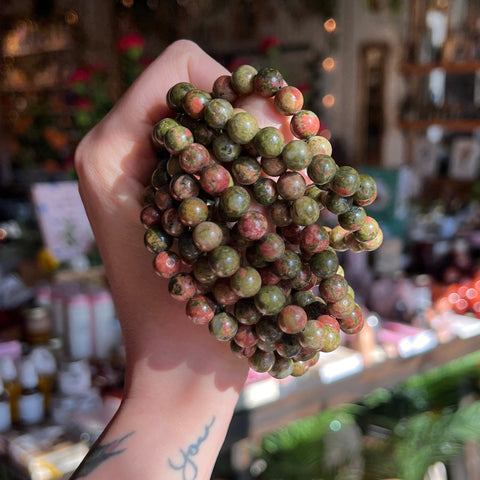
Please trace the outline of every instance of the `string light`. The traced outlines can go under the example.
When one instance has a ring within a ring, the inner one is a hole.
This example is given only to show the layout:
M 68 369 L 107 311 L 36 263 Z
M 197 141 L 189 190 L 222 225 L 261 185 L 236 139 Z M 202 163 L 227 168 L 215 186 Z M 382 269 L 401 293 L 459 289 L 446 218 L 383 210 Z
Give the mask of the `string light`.
M 124 7 L 129 8 L 133 7 L 134 3 L 134 0 L 122 0 L 122 3 Z
M 72 25 L 78 23 L 79 17 L 77 12 L 73 10 L 67 10 L 65 14 L 65 20 L 67 24 Z
M 322 63 L 322 67 L 327 71 L 331 71 L 333 70 L 335 66 L 335 62 L 333 58 L 332 57 L 328 57 L 324 59 Z
M 332 18 L 328 18 L 324 23 L 324 28 L 326 32 L 331 33 L 335 31 L 336 27 L 336 21 Z
M 322 102 L 325 107 L 328 108 L 332 108 L 335 103 L 335 99 L 334 95 L 330 94 L 326 94 L 322 99 Z

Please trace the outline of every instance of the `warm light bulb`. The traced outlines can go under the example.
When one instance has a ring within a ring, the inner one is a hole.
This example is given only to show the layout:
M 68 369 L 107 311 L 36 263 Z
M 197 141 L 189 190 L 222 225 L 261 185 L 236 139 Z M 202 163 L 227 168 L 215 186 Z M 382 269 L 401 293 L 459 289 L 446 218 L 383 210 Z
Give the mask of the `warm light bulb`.
M 322 67 L 327 71 L 332 71 L 335 66 L 335 62 L 333 58 L 332 57 L 328 57 L 324 59 L 322 63 Z
M 335 97 L 331 94 L 327 94 L 322 98 L 322 102 L 325 107 L 328 108 L 334 107 L 333 106 L 335 102 Z
M 134 2 L 134 0 L 122 0 L 122 2 L 123 6 L 127 8 L 131 8 L 133 6 Z
M 79 17 L 77 12 L 73 10 L 68 10 L 65 14 L 65 20 L 67 24 L 72 25 L 78 23 Z
M 336 23 L 334 19 L 332 18 L 330 18 L 324 22 L 324 28 L 328 33 L 332 33 L 336 28 Z

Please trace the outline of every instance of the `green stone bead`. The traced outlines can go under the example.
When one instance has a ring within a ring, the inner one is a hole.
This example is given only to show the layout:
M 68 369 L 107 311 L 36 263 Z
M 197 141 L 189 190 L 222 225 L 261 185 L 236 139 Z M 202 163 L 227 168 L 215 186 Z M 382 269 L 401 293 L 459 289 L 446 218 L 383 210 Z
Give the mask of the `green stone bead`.
M 240 155 L 241 151 L 241 145 L 233 141 L 227 133 L 223 133 L 216 137 L 213 141 L 212 147 L 213 153 L 216 159 L 221 162 L 232 162 Z
M 148 251 L 152 253 L 157 254 L 163 251 L 167 250 L 172 246 L 173 242 L 173 238 L 165 232 L 163 228 L 157 225 L 146 230 L 144 236 L 144 243 Z
M 312 257 L 310 261 L 310 266 L 313 273 L 321 280 L 330 277 L 336 273 L 339 265 L 339 261 L 336 253 L 333 249 L 329 248 L 321 252 L 315 253 Z
M 330 189 L 339 195 L 344 197 L 348 197 L 354 195 L 358 189 L 360 185 L 360 178 L 358 172 L 353 168 L 349 166 L 343 166 L 339 167 L 334 177 L 330 183 Z
M 157 167 L 152 174 L 151 179 L 151 185 L 157 190 L 161 188 L 161 187 L 170 183 L 171 178 L 167 170 L 167 160 L 163 159 L 159 161 L 159 162 Z
M 223 278 L 230 277 L 237 271 L 240 266 L 240 257 L 237 251 L 232 247 L 221 245 L 208 254 L 208 260 L 210 265 L 217 276 Z
M 269 178 L 261 177 L 252 185 L 251 189 L 254 199 L 259 205 L 266 206 L 271 205 L 277 199 L 278 195 L 275 181 Z
M 238 330 L 238 323 L 236 319 L 231 315 L 226 312 L 220 312 L 214 316 L 212 320 L 208 324 L 210 333 L 218 340 L 224 342 L 232 340 Z
M 217 247 L 221 245 L 223 238 L 223 234 L 222 230 L 216 223 L 209 221 L 204 221 L 196 225 L 193 231 L 193 240 L 196 246 L 201 250 L 207 252 L 214 250 Z
M 333 158 L 327 155 L 320 154 L 318 155 L 314 155 L 307 169 L 307 173 L 309 177 L 315 184 L 320 185 L 325 185 L 333 179 L 338 169 L 337 165 Z
M 260 178 L 261 172 L 261 166 L 255 158 L 246 156 L 240 156 L 233 162 L 232 167 L 232 173 L 233 177 L 238 184 L 243 185 L 250 185 L 256 182 Z
M 218 129 L 223 129 L 232 116 L 234 111 L 233 107 L 229 101 L 223 99 L 218 98 L 210 100 L 204 109 L 203 116 L 205 121 L 211 128 Z
M 199 224 L 205 221 L 208 217 L 208 207 L 204 201 L 197 197 L 190 197 L 183 200 L 178 208 L 178 212 L 180 220 L 183 224 L 189 227 L 194 227 Z
M 273 366 L 275 362 L 275 354 L 272 352 L 265 352 L 259 349 L 258 348 L 255 352 L 248 360 L 249 367 L 254 371 L 260 373 L 264 373 L 269 371 Z
M 298 225 L 302 226 L 306 226 L 314 224 L 319 218 L 321 209 L 317 201 L 314 200 L 307 196 L 304 196 L 294 201 L 291 207 L 291 211 L 290 211 L 292 220 Z
M 281 289 L 274 285 L 265 285 L 260 288 L 259 292 L 255 295 L 254 299 L 256 307 L 262 314 L 267 315 L 276 315 L 282 310 L 286 303 L 286 298 Z
M 354 203 L 361 206 L 366 206 L 371 204 L 376 199 L 377 195 L 377 188 L 375 180 L 369 175 L 362 172 L 359 176 L 360 183 L 358 188 L 353 197 Z
M 270 158 L 262 157 L 261 160 L 261 165 L 262 169 L 265 174 L 270 176 L 277 177 L 284 173 L 288 169 L 285 163 L 281 157 L 274 157 Z
M 369 216 L 367 216 L 365 221 L 361 228 L 354 232 L 355 238 L 360 242 L 367 242 L 373 240 L 377 235 L 379 231 L 379 225 L 377 221 L 373 218 Z
M 183 111 L 183 99 L 186 94 L 187 93 L 195 88 L 193 84 L 186 82 L 179 82 L 172 87 L 168 90 L 166 99 L 168 107 L 175 111 L 179 112 Z
M 194 277 L 199 283 L 206 284 L 212 284 L 218 277 L 210 265 L 206 256 L 204 256 L 199 258 L 192 266 L 192 273 Z
M 264 97 L 269 97 L 273 96 L 277 92 L 286 84 L 281 74 L 277 69 L 270 67 L 266 67 L 259 70 L 255 77 L 254 82 L 254 88 L 255 92 Z
M 252 267 L 240 267 L 233 275 L 230 280 L 230 285 L 233 291 L 240 297 L 252 297 L 258 293 L 261 287 L 262 283 L 261 277 L 258 271 Z
M 262 314 L 258 311 L 252 298 L 242 298 L 234 305 L 234 314 L 236 318 L 240 323 L 248 325 L 253 325 L 260 321 Z
M 211 95 L 207 92 L 203 90 L 195 88 L 195 89 L 188 91 L 183 98 L 182 103 L 184 112 L 192 119 L 195 120 L 199 120 L 203 118 L 204 112 L 206 106 L 212 99 Z
M 319 154 L 323 154 L 331 156 L 332 152 L 332 147 L 328 139 L 322 136 L 315 135 L 309 138 L 308 143 L 313 156 Z
M 242 65 L 237 67 L 232 74 L 231 81 L 232 86 L 235 91 L 236 92 L 241 95 L 246 95 L 252 93 L 254 90 L 254 82 L 257 71 L 253 66 L 249 65 Z
M 270 126 L 260 129 L 253 139 L 253 145 L 260 156 L 269 158 L 278 157 L 282 153 L 285 143 L 284 137 L 280 130 Z
M 247 112 L 238 112 L 227 122 L 227 132 L 231 139 L 239 144 L 243 145 L 252 141 L 259 130 L 259 126 L 255 117 Z
M 164 148 L 164 137 L 166 133 L 170 128 L 178 125 L 177 121 L 172 118 L 167 117 L 159 121 L 154 127 L 152 133 L 152 138 L 154 145 L 158 148 Z
M 345 229 L 350 231 L 354 231 L 358 230 L 363 226 L 366 221 L 367 216 L 365 211 L 363 207 L 354 205 L 350 210 L 338 216 L 338 221 L 340 225 Z
M 300 174 L 296 172 L 286 172 L 280 176 L 277 182 L 277 190 L 280 195 L 286 200 L 292 201 L 303 197 L 306 189 L 306 183 L 304 177 Z
M 353 200 L 351 197 L 344 197 L 339 195 L 332 191 L 329 191 L 324 199 L 324 206 L 332 213 L 336 215 L 340 215 L 348 211 L 352 208 Z
M 308 167 L 311 161 L 311 153 L 307 143 L 301 140 L 292 140 L 286 144 L 282 152 L 282 157 L 288 169 L 298 171 L 302 170 Z
M 296 113 L 302 109 L 304 100 L 303 95 L 299 89 L 293 86 L 285 86 L 275 93 L 274 105 L 278 112 L 284 115 L 292 115 Z
M 228 221 L 239 218 L 249 210 L 251 201 L 249 193 L 246 189 L 240 186 L 231 186 L 222 192 L 220 199 L 219 208 L 222 214 Z
M 191 131 L 187 128 L 180 125 L 169 128 L 164 137 L 164 143 L 166 148 L 171 154 L 176 155 L 180 153 L 180 152 L 194 141 L 193 135 Z
M 292 222 L 292 218 L 290 212 L 290 202 L 286 200 L 282 199 L 278 199 L 271 204 L 268 210 L 269 215 L 271 220 L 276 226 L 283 227 L 288 225 Z
M 272 270 L 275 275 L 282 279 L 290 279 L 294 278 L 299 275 L 302 265 L 301 259 L 294 251 L 286 250 L 282 257 L 273 262 L 272 266 Z
M 268 371 L 269 375 L 276 379 L 282 379 L 286 378 L 293 373 L 294 361 L 290 358 L 285 358 L 278 355 L 277 354 L 275 362 L 271 369 Z

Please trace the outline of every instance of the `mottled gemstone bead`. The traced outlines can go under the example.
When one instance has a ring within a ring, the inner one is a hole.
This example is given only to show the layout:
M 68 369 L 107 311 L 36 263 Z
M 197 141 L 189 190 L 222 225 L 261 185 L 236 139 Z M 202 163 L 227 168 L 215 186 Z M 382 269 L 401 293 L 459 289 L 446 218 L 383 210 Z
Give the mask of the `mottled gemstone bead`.
M 163 251 L 168 249 L 172 246 L 173 242 L 173 238 L 165 232 L 165 230 L 157 225 L 146 230 L 144 234 L 144 243 L 148 251 L 152 253 L 157 254 Z
M 282 158 L 286 165 L 288 169 L 298 171 L 303 170 L 308 167 L 312 159 L 310 149 L 306 142 L 299 140 L 292 140 L 286 144 L 282 152 Z
M 213 99 L 207 103 L 204 109 L 203 116 L 206 123 L 212 128 L 216 129 L 220 129 L 224 128 L 227 123 L 231 118 L 233 114 L 234 109 L 230 102 L 224 99 L 217 98 Z
M 233 162 L 232 167 L 232 174 L 236 182 L 241 185 L 250 185 L 256 182 L 260 178 L 261 172 L 261 166 L 255 158 L 247 156 L 240 156 Z
M 241 65 L 234 70 L 231 77 L 231 81 L 233 89 L 240 95 L 246 95 L 252 93 L 254 90 L 254 82 L 257 71 L 253 66 L 247 65 Z
M 284 137 L 280 130 L 274 127 L 269 126 L 260 129 L 255 136 L 253 140 L 254 147 L 259 155 L 263 157 L 270 157 L 268 158 L 278 157 L 282 153 L 285 143 Z
M 212 96 L 215 98 L 220 98 L 224 99 L 233 104 L 238 97 L 238 95 L 233 88 L 231 79 L 231 75 L 222 75 L 214 81 L 212 88 Z
M 154 127 L 152 133 L 152 140 L 155 147 L 160 149 L 164 147 L 164 138 L 167 131 L 171 128 L 178 125 L 177 121 L 172 118 L 167 117 L 157 122 Z
M 301 91 L 297 88 L 293 86 L 286 86 L 275 92 L 274 105 L 278 112 L 284 115 L 292 115 L 296 113 L 302 109 L 304 101 L 303 95 Z
M 328 139 L 322 136 L 315 135 L 308 139 L 308 144 L 312 153 L 312 156 L 319 154 L 323 154 L 331 156 L 332 152 L 332 148 L 331 144 Z
M 277 186 L 276 182 L 269 178 L 261 177 L 252 185 L 251 189 L 254 200 L 260 205 L 267 206 L 272 204 L 277 199 L 278 195 L 276 186 Z
M 166 149 L 172 154 L 176 155 L 180 153 L 180 152 L 194 141 L 193 135 L 191 131 L 187 128 L 181 125 L 177 125 L 168 129 L 164 137 L 164 144 Z
M 320 127 L 320 122 L 318 116 L 313 112 L 309 110 L 300 110 L 292 116 L 290 123 L 290 128 L 293 135 L 299 139 L 308 139 L 311 137 L 316 135 Z
M 247 112 L 238 112 L 227 122 L 227 130 L 228 134 L 232 140 L 241 145 L 244 145 L 252 141 L 259 130 L 259 126 L 255 117 Z
M 266 67 L 259 70 L 256 75 L 254 79 L 254 91 L 258 94 L 264 97 L 271 97 L 282 88 L 285 84 L 283 77 L 280 72 L 276 69 L 271 67 Z
M 238 220 L 237 225 L 237 229 L 239 234 L 243 237 L 250 240 L 258 240 L 264 236 L 268 229 L 268 222 L 266 217 L 262 213 L 252 210 L 247 212 Z
M 191 143 L 181 152 L 178 158 L 179 165 L 183 171 L 187 173 L 194 174 L 199 173 L 200 171 L 211 163 L 211 159 L 210 154 L 207 148 L 203 145 L 199 143 Z
M 334 177 L 338 169 L 337 164 L 331 156 L 323 154 L 318 154 L 313 156 L 309 165 L 308 164 L 307 173 L 309 177 L 315 184 L 320 185 L 324 185 L 329 183 Z
M 217 340 L 226 342 L 232 340 L 237 332 L 238 328 L 238 323 L 234 317 L 226 312 L 220 312 L 214 316 L 208 325 L 210 333 L 214 336 Z
M 224 133 L 217 136 L 213 141 L 212 147 L 213 153 L 216 159 L 221 162 L 232 162 L 240 155 L 241 151 L 241 145 L 232 140 L 228 134 Z
M 267 175 L 275 177 L 279 176 L 287 170 L 287 166 L 281 157 L 274 157 L 270 158 L 262 157 L 261 160 L 261 165 L 263 172 Z
M 190 197 L 183 200 L 178 208 L 178 212 L 179 218 L 182 223 L 188 227 L 194 227 L 203 222 L 208 218 L 208 208 L 205 202 L 201 199 L 197 197 Z
M 193 278 L 190 274 L 184 273 L 178 273 L 171 278 L 168 285 L 168 289 L 171 296 L 176 300 L 185 301 L 192 297 L 196 294 L 196 284 Z
M 161 277 L 169 279 L 175 275 L 180 272 L 181 264 L 180 257 L 175 253 L 169 250 L 166 250 L 159 253 L 155 256 L 153 264 L 154 272 Z
M 188 82 L 179 82 L 170 88 L 167 93 L 166 99 L 168 107 L 175 111 L 179 112 L 183 111 L 183 99 L 186 94 L 191 90 L 195 89 L 194 85 Z
M 183 98 L 182 103 L 184 112 L 193 120 L 198 120 L 202 119 L 204 114 L 204 110 L 206 106 L 212 99 L 211 95 L 207 92 L 203 90 L 195 88 L 187 92 Z
M 223 238 L 223 234 L 222 230 L 219 225 L 213 222 L 209 221 L 204 221 L 195 226 L 193 233 L 193 240 L 196 246 L 201 250 L 207 252 L 214 250 L 217 247 L 221 245 Z
M 277 185 L 277 190 L 280 195 L 286 200 L 295 200 L 299 198 L 303 197 L 306 189 L 306 183 L 304 177 L 300 174 L 296 172 L 286 172 L 278 178 Z

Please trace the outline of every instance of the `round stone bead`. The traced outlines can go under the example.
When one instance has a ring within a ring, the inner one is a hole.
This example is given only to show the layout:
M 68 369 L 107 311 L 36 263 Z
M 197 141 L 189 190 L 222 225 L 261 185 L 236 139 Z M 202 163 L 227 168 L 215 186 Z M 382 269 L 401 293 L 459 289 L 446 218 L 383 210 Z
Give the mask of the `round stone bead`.
M 348 293 L 348 289 L 349 285 L 344 277 L 338 274 L 335 274 L 330 277 L 321 281 L 319 285 L 319 294 L 325 301 L 330 303 L 339 301 L 341 299 Z
M 237 303 L 240 298 L 232 289 L 230 285 L 230 278 L 220 278 L 211 286 L 211 292 L 217 302 L 221 305 L 233 305 Z
M 178 209 L 178 213 L 180 221 L 185 225 L 189 227 L 194 227 L 203 222 L 208 218 L 208 208 L 205 202 L 201 199 L 197 197 L 190 197 L 182 201 Z
M 199 258 L 192 266 L 192 273 L 195 279 L 198 283 L 205 284 L 212 284 L 216 281 L 218 277 L 210 265 L 206 256 L 204 256 Z
M 167 130 L 164 137 L 164 144 L 169 153 L 176 155 L 180 153 L 180 152 L 194 141 L 193 135 L 191 131 L 187 128 L 181 125 L 177 125 Z
M 364 325 L 364 320 L 363 313 L 361 307 L 356 303 L 355 306 L 351 314 L 338 319 L 339 326 L 342 331 L 347 334 L 355 334 L 361 331 Z
M 336 253 L 333 249 L 329 248 L 313 255 L 310 261 L 310 266 L 314 274 L 321 280 L 329 277 L 335 274 L 338 268 L 339 264 L 338 258 Z
M 278 325 L 282 331 L 288 334 L 295 334 L 303 330 L 307 322 L 307 316 L 304 309 L 299 306 L 295 305 L 286 305 L 279 314 L 278 319 Z
M 194 324 L 199 325 L 206 325 L 212 320 L 215 315 L 215 305 L 212 300 L 207 297 L 203 295 L 195 295 L 188 300 L 186 306 L 186 312 L 187 316 Z
M 284 334 L 279 340 L 275 342 L 276 349 L 276 353 L 282 357 L 291 359 L 292 358 L 299 354 L 302 348 L 296 335 Z
M 303 226 L 311 225 L 315 223 L 319 218 L 321 209 L 317 201 L 314 200 L 307 196 L 303 196 L 293 202 L 292 206 L 290 211 L 292 220 L 298 225 Z
M 377 221 L 373 217 L 367 216 L 365 221 L 361 228 L 354 232 L 354 235 L 357 241 L 362 242 L 367 242 L 373 240 L 377 235 L 379 231 L 379 225 Z
M 297 361 L 293 361 L 293 365 L 292 370 L 290 375 L 293 377 L 297 378 L 302 376 L 306 374 L 310 368 L 307 362 Z
M 263 339 L 259 339 L 256 345 L 256 347 L 264 352 L 275 352 L 276 350 L 275 342 L 262 340 Z
M 201 250 L 205 252 L 211 251 L 221 245 L 223 238 L 223 234 L 222 230 L 216 223 L 209 221 L 204 221 L 196 225 L 193 231 L 193 240 L 196 246 Z
M 324 227 L 317 224 L 313 224 L 305 227 L 302 231 L 300 235 L 300 247 L 302 252 L 312 255 L 312 254 L 320 252 L 328 248 L 329 244 L 329 233 Z
M 240 266 L 240 257 L 237 251 L 232 247 L 221 245 L 209 253 L 208 260 L 210 265 L 217 276 L 223 278 L 232 276 L 237 271 Z
M 248 191 L 243 187 L 234 185 L 223 191 L 220 197 L 219 209 L 226 220 L 230 221 L 231 220 L 240 218 L 243 214 L 247 212 L 250 206 L 251 200 Z
M 254 79 L 254 91 L 260 95 L 264 97 L 271 97 L 282 88 L 285 84 L 284 80 L 281 74 L 277 69 L 270 67 L 266 67 L 259 70 Z
M 283 308 L 285 306 L 286 300 L 285 296 L 282 291 L 278 286 L 274 285 L 267 285 L 261 287 L 259 291 L 254 298 L 255 304 L 257 308 L 262 314 L 267 315 L 275 315 L 279 313 Z
M 342 318 L 351 315 L 355 308 L 355 301 L 352 295 L 346 294 L 339 300 L 335 302 L 329 303 L 327 305 L 328 313 L 336 318 Z
M 299 256 L 294 252 L 290 250 L 286 250 L 282 256 L 278 259 L 274 261 L 272 265 L 272 269 L 273 273 L 281 279 L 291 279 L 296 277 L 300 272 L 302 264 Z
M 303 308 L 304 307 L 309 304 L 315 301 L 317 299 L 316 298 L 312 291 L 308 290 L 306 291 L 298 291 L 293 294 L 292 299 L 292 304 Z
M 286 144 L 282 152 L 282 158 L 286 165 L 288 169 L 298 171 L 302 170 L 308 167 L 311 161 L 311 153 L 307 143 L 301 140 L 292 140 Z
M 262 314 L 258 311 L 252 298 L 242 298 L 234 305 L 234 314 L 236 318 L 240 323 L 248 325 L 253 325 L 260 321 Z
M 311 271 L 311 269 L 308 263 L 302 263 L 301 268 L 299 274 L 295 277 L 289 280 L 289 284 L 292 289 L 302 291 L 307 291 L 311 289 L 316 284 L 317 280 Z
M 309 319 L 315 319 L 319 317 L 321 315 L 327 314 L 327 305 L 325 301 L 320 297 L 316 297 L 315 301 L 310 303 L 304 307 L 305 310 Z
M 302 109 L 304 101 L 303 95 L 301 91 L 297 88 L 293 86 L 286 86 L 275 92 L 274 105 L 278 112 L 284 115 L 292 115 L 296 113 Z
M 259 251 L 256 244 L 245 248 L 245 255 L 246 259 L 251 266 L 257 269 L 267 266 L 267 262 Z
M 241 65 L 234 70 L 231 77 L 231 83 L 234 90 L 236 92 L 240 95 L 246 95 L 252 93 L 254 90 L 254 82 L 257 71 L 253 66 L 249 65 Z
M 191 231 L 186 231 L 182 233 L 178 239 L 177 245 L 179 254 L 183 262 L 190 265 L 199 259 L 203 254 L 201 250 L 197 248 L 193 240 L 193 236 Z
M 259 178 L 261 174 L 261 166 L 255 158 L 247 156 L 240 156 L 233 162 L 232 167 L 232 174 L 236 182 L 242 185 L 250 185 L 256 182 Z
M 307 169 L 307 173 L 309 177 L 315 184 L 320 185 L 325 185 L 329 183 L 334 177 L 338 169 L 337 164 L 331 156 L 322 154 L 318 154 L 313 156 L 311 161 Z
M 163 228 L 157 225 L 146 230 L 144 234 L 144 243 L 148 251 L 151 253 L 157 254 L 165 250 L 167 250 L 172 246 L 173 242 L 173 238 L 165 232 Z
M 162 226 L 167 233 L 173 237 L 179 237 L 186 229 L 185 225 L 181 222 L 179 214 L 177 208 L 173 207 L 168 209 L 163 212 L 161 222 Z
M 243 237 L 249 240 L 258 240 L 264 236 L 267 232 L 268 228 L 268 222 L 266 217 L 262 213 L 252 210 L 247 212 L 238 220 L 237 225 L 237 229 L 239 234 Z
M 253 144 L 258 154 L 263 157 L 271 157 L 269 158 L 278 157 L 282 153 L 285 143 L 284 137 L 280 130 L 274 127 L 269 126 L 260 129 L 255 136 L 253 140 Z
M 158 164 L 154 171 L 152 172 L 151 179 L 151 184 L 156 190 L 169 183 L 171 178 L 166 169 L 167 160 L 161 159 Z
M 248 360 L 248 364 L 251 369 L 259 373 L 264 373 L 269 371 L 273 367 L 276 358 L 274 352 L 265 352 L 257 348 L 255 352 Z
M 233 275 L 230 280 L 230 285 L 233 291 L 240 297 L 252 297 L 257 294 L 261 287 L 262 283 L 261 278 L 259 273 L 256 269 L 246 266 L 248 267 L 240 267 Z
M 257 348 L 256 345 L 251 347 L 242 347 L 236 343 L 234 339 L 230 341 L 230 348 L 232 353 L 238 358 L 243 359 L 247 359 L 251 357 L 255 352 Z
M 318 116 L 313 112 L 309 110 L 300 110 L 292 116 L 290 123 L 290 129 L 293 135 L 299 139 L 308 139 L 311 137 L 316 135 L 320 127 L 320 122 Z
M 379 227 L 379 230 L 375 238 L 369 241 L 365 242 L 361 242 L 362 250 L 368 251 L 372 251 L 375 250 L 380 247 L 383 242 L 383 233 L 381 229 Z
M 292 218 L 290 212 L 290 202 L 286 200 L 282 199 L 277 199 L 274 203 L 270 205 L 268 211 L 270 218 L 275 225 L 281 227 L 287 226 L 292 222 Z
M 170 278 L 180 272 L 181 263 L 180 258 L 177 254 L 169 250 L 166 250 L 159 253 L 155 256 L 153 264 L 154 272 L 158 275 L 163 278 Z
M 317 351 L 321 350 L 323 347 L 325 342 L 324 335 L 325 326 L 322 321 L 315 319 L 311 319 L 313 320 L 308 320 L 303 331 L 298 334 L 299 342 L 301 346 L 307 349 Z
M 174 201 L 170 194 L 169 184 L 165 184 L 155 190 L 154 197 L 154 202 L 157 208 L 161 211 L 165 210 L 172 207 L 174 205 Z
M 375 180 L 370 175 L 363 173 L 359 173 L 359 185 L 353 197 L 354 203 L 361 206 L 366 206 L 371 204 L 376 199 L 377 195 L 377 188 Z
M 322 136 L 316 135 L 308 139 L 308 144 L 312 153 L 312 157 L 318 154 L 322 154 L 326 155 L 331 156 L 332 152 L 332 147 L 328 139 Z
M 220 312 L 214 316 L 212 320 L 208 324 L 210 333 L 218 340 L 223 342 L 232 340 L 237 332 L 238 328 L 238 323 L 234 317 L 226 312 Z
M 204 110 L 206 106 L 212 99 L 211 95 L 207 92 L 203 90 L 195 88 L 187 92 L 183 98 L 182 103 L 184 112 L 193 120 L 198 120 L 202 119 L 204 114 Z
M 195 89 L 194 85 L 188 82 L 179 82 L 170 88 L 167 93 L 166 99 L 168 107 L 173 110 L 179 112 L 183 111 L 183 99 L 186 94 L 191 90 Z
M 272 262 L 280 258 L 284 255 L 285 251 L 285 243 L 281 236 L 273 232 L 265 234 L 256 244 L 256 248 L 260 256 L 267 262 Z
M 227 122 L 227 133 L 233 141 L 241 145 L 244 145 L 252 141 L 259 130 L 259 126 L 255 117 L 247 112 L 238 112 Z
M 280 227 L 280 232 L 286 241 L 293 245 L 298 245 L 300 241 L 300 236 L 302 229 L 300 226 L 293 223 L 290 224 L 285 227 Z
M 172 177 L 178 174 L 183 173 L 184 173 L 184 171 L 180 165 L 179 159 L 179 155 L 171 155 L 167 162 L 166 167 L 168 174 Z
M 185 301 L 192 297 L 196 294 L 196 286 L 195 282 L 193 278 L 190 274 L 184 273 L 178 273 L 171 278 L 169 282 L 168 289 L 171 296 L 175 299 L 181 301 Z
M 340 225 L 345 229 L 351 231 L 357 231 L 363 226 L 366 221 L 367 216 L 365 211 L 363 207 L 354 205 L 351 209 L 344 213 L 338 216 L 338 221 Z
M 187 173 L 191 174 L 195 174 L 201 171 L 204 167 L 208 166 L 211 162 L 210 154 L 207 148 L 203 145 L 199 143 L 191 143 L 180 153 L 178 158 L 179 164 L 182 170 Z
M 213 153 L 216 159 L 221 162 L 232 162 L 240 155 L 241 151 L 241 145 L 233 141 L 228 134 L 222 133 L 216 137 L 213 141 L 212 148 Z
M 360 185 L 360 178 L 358 172 L 353 168 L 349 166 L 343 166 L 339 167 L 334 177 L 330 183 L 330 187 L 332 191 L 339 195 L 343 197 L 348 197 L 354 195 L 358 189 Z
M 215 129 L 223 129 L 227 123 L 233 115 L 234 110 L 232 104 L 226 100 L 218 98 L 214 98 L 207 103 L 204 108 L 203 115 L 204 119 L 208 126 Z
M 154 205 L 147 205 L 142 208 L 140 215 L 140 220 L 142 224 L 145 228 L 149 228 L 155 225 L 159 225 L 161 222 L 161 211 Z
M 173 198 L 178 201 L 181 201 L 187 198 L 193 197 L 198 195 L 200 191 L 200 187 L 199 183 L 194 176 L 185 173 L 183 174 L 179 174 L 173 177 L 170 183 L 170 192 Z
M 191 127 L 191 131 L 192 131 L 196 142 L 201 144 L 207 147 L 211 145 L 215 136 L 214 131 L 203 122 L 195 122 Z
M 233 88 L 231 79 L 231 75 L 222 75 L 215 80 L 212 87 L 212 96 L 215 98 L 220 98 L 226 100 L 232 104 L 234 103 L 238 96 Z
M 286 200 L 290 200 L 291 201 L 303 197 L 306 189 L 306 183 L 304 177 L 300 174 L 296 172 L 286 172 L 278 178 L 277 185 L 277 190 L 280 195 Z
M 277 177 L 284 173 L 288 169 L 285 163 L 281 157 L 274 157 L 270 158 L 262 157 L 261 160 L 261 165 L 262 169 L 265 174 L 270 176 Z
M 229 186 L 233 185 L 233 180 L 230 174 L 226 168 L 218 164 L 213 164 L 201 170 L 199 181 L 201 188 L 210 195 L 214 196 L 218 196 L 224 192 Z
M 338 215 L 345 213 L 351 209 L 353 204 L 353 199 L 350 197 L 344 197 L 339 195 L 332 191 L 328 191 L 323 200 L 324 206 L 332 213 Z
M 156 148 L 164 148 L 164 138 L 167 131 L 171 128 L 178 125 L 177 121 L 172 118 L 167 117 L 157 122 L 154 127 L 152 133 L 152 140 Z
M 281 338 L 283 334 L 282 330 L 279 328 L 277 319 L 279 318 L 275 315 L 276 316 L 264 316 L 256 325 L 255 329 L 258 336 L 260 340 L 267 342 L 275 342 Z
M 239 324 L 237 332 L 233 340 L 240 346 L 244 348 L 252 347 L 256 345 L 258 341 L 258 338 L 253 327 L 250 325 L 243 324 Z
M 283 379 L 287 377 L 292 374 L 294 363 L 291 358 L 285 358 L 278 355 L 277 354 L 274 365 L 272 367 L 268 372 L 270 376 L 276 379 Z
M 275 181 L 269 178 L 261 177 L 252 185 L 251 190 L 254 199 L 256 203 L 263 206 L 267 206 L 272 204 L 276 200 L 278 196 L 277 189 L 277 185 Z

